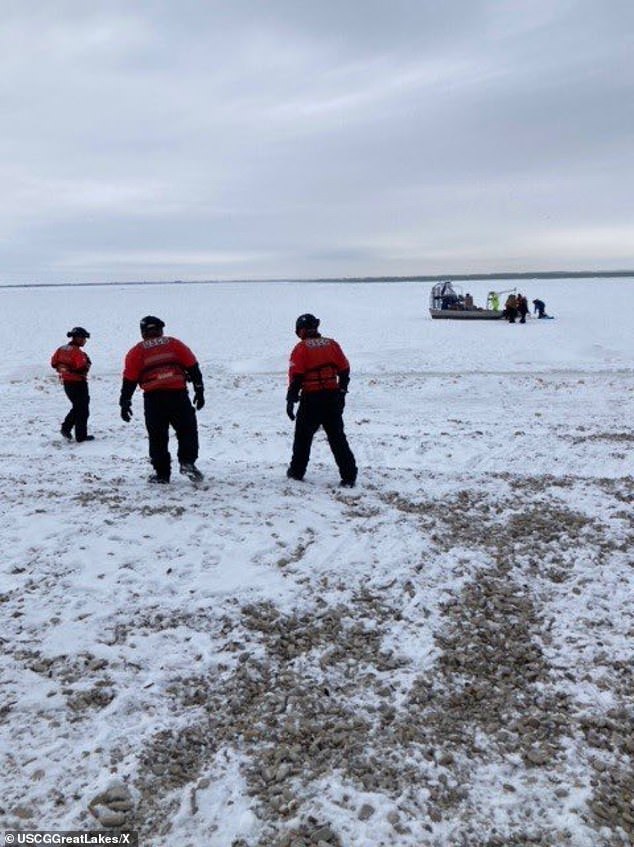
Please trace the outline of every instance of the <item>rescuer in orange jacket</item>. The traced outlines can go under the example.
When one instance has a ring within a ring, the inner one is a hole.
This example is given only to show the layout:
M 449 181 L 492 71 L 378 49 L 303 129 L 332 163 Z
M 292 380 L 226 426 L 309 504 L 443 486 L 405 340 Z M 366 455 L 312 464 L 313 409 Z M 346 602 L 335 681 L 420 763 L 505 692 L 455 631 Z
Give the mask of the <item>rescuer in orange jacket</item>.
M 140 323 L 142 340 L 126 354 L 119 405 L 123 421 L 129 422 L 132 415 L 131 399 L 138 384 L 143 391 L 145 421 L 149 439 L 149 455 L 155 473 L 148 478 L 151 483 L 169 483 L 171 474 L 171 456 L 168 449 L 170 424 L 174 429 L 177 437 L 180 472 L 194 481 L 203 480 L 203 474 L 194 466 L 198 456 L 198 437 L 196 412 L 204 407 L 204 388 L 202 375 L 195 356 L 191 350 L 179 340 L 163 334 L 164 322 L 155 316 L 145 316 Z M 194 392 L 194 407 L 190 401 L 187 386 L 188 381 L 192 381 Z
M 313 438 L 319 427 L 323 427 L 340 473 L 342 487 L 354 487 L 357 476 L 357 466 L 344 431 L 343 414 L 350 376 L 349 362 L 338 343 L 333 339 L 322 337 L 317 330 L 321 321 L 311 314 L 304 314 L 297 318 L 295 331 L 300 340 L 291 353 L 289 368 L 289 384 L 286 401 L 287 416 L 296 422 L 292 456 L 287 475 L 290 479 L 302 480 L 308 465 Z M 295 419 L 294 406 L 298 401 L 299 408 Z
M 91 364 L 91 360 L 83 349 L 90 334 L 83 327 L 77 326 L 66 333 L 70 341 L 56 350 L 51 359 L 51 366 L 56 370 L 63 385 L 66 394 L 72 404 L 71 409 L 61 425 L 61 435 L 71 442 L 74 427 L 76 442 L 92 441 L 95 437 L 87 434 L 87 423 L 89 416 L 89 395 L 87 377 Z

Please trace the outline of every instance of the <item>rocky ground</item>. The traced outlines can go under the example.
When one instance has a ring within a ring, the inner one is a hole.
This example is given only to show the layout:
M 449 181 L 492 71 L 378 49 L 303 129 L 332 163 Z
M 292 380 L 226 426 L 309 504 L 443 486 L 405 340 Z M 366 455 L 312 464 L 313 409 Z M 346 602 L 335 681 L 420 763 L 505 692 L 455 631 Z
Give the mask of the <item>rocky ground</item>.
M 325 814 L 314 816 L 320 787 L 334 773 L 349 788 L 337 800 L 352 821 L 371 822 L 379 813 L 372 801 L 358 802 L 359 794 L 382 797 L 392 807 L 380 824 L 387 832 L 382 844 L 399 844 L 399 837 L 415 835 L 415 844 L 484 847 L 574 844 L 579 833 L 565 828 L 566 808 L 601 845 L 627 845 L 634 839 L 633 703 L 634 679 L 631 658 L 609 648 L 615 626 L 625 640 L 634 634 L 632 616 L 620 621 L 588 619 L 574 633 L 560 634 L 551 612 L 563 592 L 591 605 L 591 578 L 577 569 L 580 553 L 601 567 L 632 568 L 624 559 L 634 539 L 632 513 L 633 479 L 583 484 L 584 497 L 613 498 L 615 518 L 611 529 L 584 513 L 563 505 L 557 495 L 563 489 L 573 495 L 578 482 L 545 477 L 523 479 L 519 510 L 516 487 L 511 479 L 508 498 L 466 488 L 441 504 L 376 493 L 384 508 L 376 522 L 406 514 L 410 531 L 418 531 L 433 543 L 410 570 L 401 571 L 378 592 L 348 583 L 342 602 L 334 607 L 321 600 L 319 580 L 307 592 L 314 602 L 299 614 L 281 612 L 271 603 L 242 606 L 225 624 L 239 661 L 235 670 L 174 679 L 170 692 L 180 713 L 192 716 L 183 727 L 158 733 L 143 754 L 138 783 L 144 814 L 137 822 L 148 833 L 160 828 L 165 797 L 188 786 L 195 815 L 197 780 L 224 749 L 241 752 L 248 788 L 265 827 L 257 847 L 322 847 L 350 843 L 337 834 Z M 458 538 L 461 550 L 481 552 L 475 572 L 470 572 L 468 553 L 457 569 L 463 588 L 440 607 L 442 626 L 433 634 L 437 660 L 425 670 L 384 643 L 394 621 L 424 627 L 425 608 L 416 601 L 429 559 L 452 552 Z M 502 807 L 512 807 L 516 797 L 530 795 L 530 805 L 516 809 L 515 825 L 500 832 L 479 806 L 486 771 L 494 775 Z M 571 664 L 556 664 L 554 644 L 561 636 L 585 647 Z M 611 694 L 609 709 L 589 704 L 594 689 Z M 247 847 L 248 841 L 235 840 L 232 847 Z
M 99 759 L 111 782 L 90 793 L 82 780 L 37 794 L 13 750 L 7 765 L 21 791 L 5 794 L 0 811 L 8 824 L 24 826 L 42 814 L 50 821 L 56 804 L 75 825 L 138 828 L 142 845 L 205 844 L 232 847 L 624 847 L 634 842 L 634 665 L 632 661 L 634 560 L 634 476 L 505 471 L 435 474 L 411 468 L 409 485 L 401 486 L 402 468 L 368 471 L 360 488 L 352 493 L 279 483 L 283 509 L 259 502 L 257 485 L 238 481 L 233 501 L 221 484 L 208 486 L 209 510 L 195 516 L 203 524 L 222 509 L 227 538 L 239 545 L 256 523 L 267 542 L 252 557 L 271 590 L 229 592 L 183 603 L 193 574 L 166 541 L 153 552 L 162 574 L 137 592 L 134 557 L 117 559 L 122 604 L 113 604 L 99 644 L 81 643 L 72 655 L 41 649 L 33 620 L 25 626 L 26 608 L 11 590 L 0 596 L 10 620 L 3 643 L 5 679 L 19 671 L 47 684 L 55 709 L 32 711 L 46 738 L 56 735 Z M 151 534 L 151 521 L 162 515 L 179 534 L 186 525 L 195 539 L 198 529 L 173 492 L 131 502 L 115 470 L 96 472 L 88 494 L 67 494 L 76 514 L 92 508 L 98 490 L 107 533 L 118 532 L 125 547 L 124 521 Z M 578 459 L 587 447 L 621 454 L 627 471 L 634 432 L 600 424 L 571 430 L 556 420 L 551 434 Z M 66 560 L 62 555 L 48 573 L 21 563 L 27 594 L 60 585 Z M 19 702 L 6 695 L 1 714 L 20 742 L 29 736 L 18 717 Z M 166 651 L 159 675 L 143 676 L 152 661 L 139 651 L 144 642 Z M 91 747 L 85 738 L 102 719 L 119 730 Z M 251 822 L 241 828 L 225 829 L 234 811 Z M 199 568 L 214 568 L 206 552 Z

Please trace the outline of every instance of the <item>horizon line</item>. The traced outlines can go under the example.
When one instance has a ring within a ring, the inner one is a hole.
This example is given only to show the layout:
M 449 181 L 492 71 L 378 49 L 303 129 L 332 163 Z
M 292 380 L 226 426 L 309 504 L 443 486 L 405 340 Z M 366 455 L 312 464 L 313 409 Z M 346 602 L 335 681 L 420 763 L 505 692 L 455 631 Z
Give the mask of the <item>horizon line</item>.
M 410 281 L 431 282 L 443 280 L 459 281 L 534 279 L 591 278 L 621 278 L 634 277 L 634 270 L 583 270 L 579 271 L 537 271 L 448 274 L 389 276 L 391 275 L 339 277 L 281 277 L 191 280 L 182 279 L 164 280 L 139 280 L 84 282 L 50 282 L 0 283 L 0 289 L 23 288 L 83 287 L 129 286 L 142 285 L 156 286 L 161 285 L 198 285 L 244 283 L 341 283 L 406 282 Z

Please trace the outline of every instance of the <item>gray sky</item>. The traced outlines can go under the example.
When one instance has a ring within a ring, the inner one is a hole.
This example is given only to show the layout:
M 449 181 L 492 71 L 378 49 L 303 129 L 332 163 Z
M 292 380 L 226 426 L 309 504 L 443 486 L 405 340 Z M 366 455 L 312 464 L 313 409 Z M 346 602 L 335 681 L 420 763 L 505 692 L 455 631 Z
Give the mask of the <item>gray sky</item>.
M 634 267 L 634 0 L 188 0 L 153 2 L 82 0 L 0 0 L 1 181 L 0 204 L 0 282 L 32 282 L 403 275 L 511 270 L 614 269 Z

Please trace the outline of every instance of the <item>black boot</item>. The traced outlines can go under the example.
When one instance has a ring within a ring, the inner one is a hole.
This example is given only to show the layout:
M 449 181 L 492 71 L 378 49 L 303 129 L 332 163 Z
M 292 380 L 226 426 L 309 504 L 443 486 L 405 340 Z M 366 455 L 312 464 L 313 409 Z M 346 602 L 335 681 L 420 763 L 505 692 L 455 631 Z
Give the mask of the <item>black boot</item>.
M 204 476 L 200 470 L 196 467 L 194 463 L 180 463 L 180 473 L 187 476 L 192 482 L 196 482 L 204 480 Z

